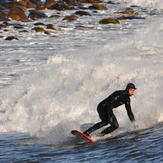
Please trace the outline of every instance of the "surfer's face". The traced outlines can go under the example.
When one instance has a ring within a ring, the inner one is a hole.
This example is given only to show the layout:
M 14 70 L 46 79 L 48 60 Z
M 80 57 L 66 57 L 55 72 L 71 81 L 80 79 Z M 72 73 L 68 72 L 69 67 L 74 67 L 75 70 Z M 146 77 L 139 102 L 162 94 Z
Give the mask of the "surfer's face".
M 134 93 L 135 89 L 133 88 L 131 88 L 127 91 L 129 91 L 129 95 L 131 96 L 135 94 Z

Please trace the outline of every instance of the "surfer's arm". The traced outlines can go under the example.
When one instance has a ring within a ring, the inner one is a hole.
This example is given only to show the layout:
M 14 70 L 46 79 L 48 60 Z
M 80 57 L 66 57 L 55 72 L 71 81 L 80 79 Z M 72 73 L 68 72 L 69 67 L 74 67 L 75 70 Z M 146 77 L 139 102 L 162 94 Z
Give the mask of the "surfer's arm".
M 134 115 L 131 109 L 130 100 L 131 99 L 127 100 L 127 103 L 126 101 L 125 105 L 127 112 L 129 118 L 132 123 L 133 121 L 134 123 L 135 119 Z

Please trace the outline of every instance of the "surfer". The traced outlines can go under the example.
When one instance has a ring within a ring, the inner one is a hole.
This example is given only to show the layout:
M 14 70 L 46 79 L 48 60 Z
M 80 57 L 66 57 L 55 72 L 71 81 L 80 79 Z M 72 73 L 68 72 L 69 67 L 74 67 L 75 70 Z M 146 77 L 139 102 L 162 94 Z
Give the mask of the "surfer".
M 125 107 L 129 118 L 131 122 L 134 122 L 135 120 L 134 116 L 131 109 L 130 100 L 130 96 L 134 95 L 134 92 L 136 89 L 135 85 L 132 83 L 127 84 L 127 85 L 125 90 L 122 90 L 116 91 L 109 96 L 107 98 L 100 102 L 97 108 L 97 111 L 101 120 L 101 122 L 97 123 L 84 132 L 85 135 L 89 136 L 90 133 L 100 128 L 109 124 L 110 124 L 110 126 L 103 130 L 100 134 L 100 136 L 104 136 L 104 135 L 112 132 L 118 128 L 119 126 L 119 125 L 115 116 L 113 112 L 113 108 L 116 108 L 120 106 L 121 105 L 125 104 Z

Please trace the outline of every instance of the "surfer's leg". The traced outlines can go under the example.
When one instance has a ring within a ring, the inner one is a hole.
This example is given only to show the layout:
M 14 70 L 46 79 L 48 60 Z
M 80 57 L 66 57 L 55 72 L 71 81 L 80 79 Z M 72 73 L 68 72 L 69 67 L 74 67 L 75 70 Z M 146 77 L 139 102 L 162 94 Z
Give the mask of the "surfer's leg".
M 104 126 L 108 125 L 108 122 L 104 122 L 102 121 L 98 123 L 97 123 L 93 126 L 89 128 L 89 129 L 84 132 L 85 135 L 89 136 L 90 133 Z
M 119 126 L 119 125 L 115 116 L 114 115 L 111 117 L 112 119 L 110 122 L 111 126 L 105 129 L 101 132 L 101 135 L 109 134 L 110 133 L 117 129 Z
M 109 124 L 109 123 L 106 110 L 105 108 L 99 108 L 98 106 L 98 110 L 97 108 L 99 116 L 101 120 L 101 122 L 97 123 L 93 126 L 89 128 L 89 129 L 84 132 L 85 135 L 89 136 L 90 133 L 100 128 Z

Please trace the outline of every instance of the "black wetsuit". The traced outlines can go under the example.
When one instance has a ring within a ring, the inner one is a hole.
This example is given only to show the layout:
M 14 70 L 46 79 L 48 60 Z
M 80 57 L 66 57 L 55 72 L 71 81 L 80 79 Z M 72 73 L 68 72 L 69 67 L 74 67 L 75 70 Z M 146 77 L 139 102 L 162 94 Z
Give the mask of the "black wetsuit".
M 92 132 L 100 128 L 109 124 L 110 124 L 110 126 L 102 131 L 101 134 L 104 135 L 109 133 L 113 131 L 119 127 L 119 125 L 115 116 L 113 112 L 113 108 L 116 108 L 120 106 L 121 105 L 125 104 L 125 105 L 127 112 L 129 118 L 132 122 L 136 120 L 135 119 L 131 109 L 130 102 L 130 95 L 128 94 L 128 90 L 118 90 L 120 91 L 116 91 L 113 93 L 111 95 L 101 102 L 99 104 L 97 108 L 98 113 L 101 120 L 102 121 L 96 124 L 95 125 L 84 132 L 87 136 L 88 135 Z

